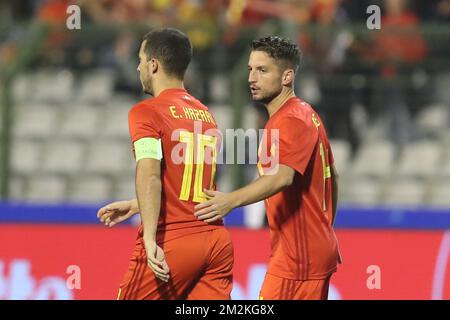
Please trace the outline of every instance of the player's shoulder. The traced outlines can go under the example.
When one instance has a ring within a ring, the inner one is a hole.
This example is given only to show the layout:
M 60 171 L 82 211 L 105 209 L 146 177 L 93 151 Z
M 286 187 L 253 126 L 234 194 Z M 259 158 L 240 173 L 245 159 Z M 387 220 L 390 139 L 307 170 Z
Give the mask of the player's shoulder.
M 185 90 L 184 92 L 179 92 L 172 94 L 164 94 L 157 97 L 151 99 L 147 99 L 145 102 L 148 104 L 159 107 L 165 107 L 175 105 L 183 106 L 185 103 L 187 107 L 188 106 L 192 106 L 198 109 L 202 109 L 207 111 L 208 109 L 200 100 Z
M 187 101 L 190 101 L 196 108 L 205 110 L 206 111 L 210 110 L 209 109 L 204 103 L 194 96 L 190 94 L 188 94 L 184 96 L 183 99 Z
M 156 100 L 155 102 L 155 98 L 149 98 L 136 103 L 132 107 L 129 111 L 129 115 L 133 114 L 142 113 L 152 113 L 157 111 L 158 110 L 157 106 L 158 104 Z
M 312 114 L 316 112 L 315 111 L 311 105 L 307 102 L 303 100 L 300 98 L 296 97 L 290 101 L 291 107 L 287 109 L 288 116 L 297 118 L 305 121 L 310 119 Z
M 311 120 L 317 115 L 315 111 L 310 104 L 297 97 L 294 98 L 292 98 L 287 102 L 288 104 L 280 115 L 279 119 L 282 121 L 287 121 L 302 124 L 309 127 L 313 124 Z

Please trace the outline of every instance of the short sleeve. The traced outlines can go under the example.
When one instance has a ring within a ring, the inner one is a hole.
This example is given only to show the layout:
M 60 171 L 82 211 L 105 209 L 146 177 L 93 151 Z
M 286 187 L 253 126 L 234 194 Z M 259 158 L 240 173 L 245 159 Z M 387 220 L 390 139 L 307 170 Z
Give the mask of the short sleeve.
M 128 118 L 129 132 L 132 144 L 138 140 L 142 138 L 149 137 L 160 139 L 161 137 L 161 128 L 162 126 L 161 121 L 158 121 L 157 116 L 157 112 L 150 106 L 141 104 L 137 104 L 130 110 L 128 114 Z
M 313 125 L 308 125 L 301 119 L 293 117 L 285 117 L 276 124 L 279 129 L 279 163 L 291 167 L 301 174 L 304 174 L 309 163 L 318 141 L 319 135 L 317 128 Z

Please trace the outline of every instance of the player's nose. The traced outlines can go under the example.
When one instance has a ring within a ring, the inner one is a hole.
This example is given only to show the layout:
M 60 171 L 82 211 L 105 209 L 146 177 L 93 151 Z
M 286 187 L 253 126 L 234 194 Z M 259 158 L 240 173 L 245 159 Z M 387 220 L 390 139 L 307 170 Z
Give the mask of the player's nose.
M 249 74 L 248 78 L 248 82 L 251 84 L 256 82 L 256 78 L 254 72 L 250 71 Z

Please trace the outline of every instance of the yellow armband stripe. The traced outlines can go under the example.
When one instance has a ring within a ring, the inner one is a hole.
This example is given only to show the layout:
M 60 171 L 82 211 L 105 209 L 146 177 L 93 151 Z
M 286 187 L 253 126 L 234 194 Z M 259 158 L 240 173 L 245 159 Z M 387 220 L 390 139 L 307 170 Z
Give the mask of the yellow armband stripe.
M 160 139 L 152 138 L 146 137 L 148 138 L 142 138 L 134 142 L 134 146 L 136 159 L 136 162 L 140 160 L 145 158 L 149 158 L 158 160 L 162 160 L 162 148 Z

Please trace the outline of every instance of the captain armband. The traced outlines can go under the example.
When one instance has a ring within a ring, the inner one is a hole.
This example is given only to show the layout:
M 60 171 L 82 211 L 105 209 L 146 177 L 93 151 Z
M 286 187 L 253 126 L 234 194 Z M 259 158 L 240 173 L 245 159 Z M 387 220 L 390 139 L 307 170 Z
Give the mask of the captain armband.
M 146 138 L 142 138 L 134 142 L 134 145 L 136 162 L 140 160 L 145 158 L 149 158 L 159 160 L 163 159 L 162 150 L 161 139 L 152 138 L 147 136 Z

